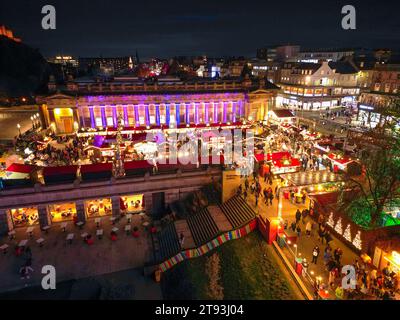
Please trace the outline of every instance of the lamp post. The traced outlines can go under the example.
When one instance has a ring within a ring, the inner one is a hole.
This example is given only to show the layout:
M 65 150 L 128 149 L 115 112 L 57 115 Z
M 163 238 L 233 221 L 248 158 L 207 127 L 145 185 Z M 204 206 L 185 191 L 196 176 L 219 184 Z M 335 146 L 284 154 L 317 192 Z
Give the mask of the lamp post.
M 29 118 L 31 119 L 32 127 L 34 130 L 35 128 L 34 118 L 36 117 L 32 116 Z
M 20 131 L 21 127 L 19 123 L 18 122 L 17 127 L 19 132 L 19 136 L 21 136 L 21 129 Z

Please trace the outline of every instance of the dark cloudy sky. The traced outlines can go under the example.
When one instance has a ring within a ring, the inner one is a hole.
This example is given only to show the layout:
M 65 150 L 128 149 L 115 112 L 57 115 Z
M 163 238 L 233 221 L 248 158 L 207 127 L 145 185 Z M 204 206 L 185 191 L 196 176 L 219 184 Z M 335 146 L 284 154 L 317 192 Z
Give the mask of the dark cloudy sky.
M 230 55 L 240 55 L 255 56 L 256 48 L 268 45 L 291 43 L 312 47 L 346 47 L 351 46 L 400 48 L 400 0 L 282 0 L 137 0 L 0 0 L 0 22 L 10 27 L 28 44 L 39 49 L 46 56 L 62 53 L 80 56 L 109 56 L 134 54 L 137 49 L 141 57 L 166 57 L 176 55 L 190 55 L 205 54 L 213 56 Z M 57 10 L 57 29 L 52 32 L 41 29 L 41 7 L 46 4 L 53 4 Z M 357 12 L 357 30 L 344 31 L 341 27 L 341 7 L 346 4 L 355 5 Z

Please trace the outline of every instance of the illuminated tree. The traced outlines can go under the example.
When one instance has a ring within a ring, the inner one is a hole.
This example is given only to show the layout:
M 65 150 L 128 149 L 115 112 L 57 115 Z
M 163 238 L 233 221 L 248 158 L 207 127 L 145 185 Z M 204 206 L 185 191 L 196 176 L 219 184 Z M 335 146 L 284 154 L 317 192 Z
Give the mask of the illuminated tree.
M 364 169 L 364 175 L 360 178 L 356 178 L 350 177 L 346 188 L 351 188 L 354 194 L 358 193 L 358 197 L 354 198 L 350 203 L 345 204 L 345 209 L 351 218 L 358 224 L 368 228 L 373 228 L 382 225 L 382 216 L 385 206 L 395 201 L 400 190 L 400 131 L 397 125 L 400 123 L 400 100 L 398 99 L 391 102 L 389 106 L 383 108 L 380 121 L 374 130 L 365 133 L 376 147 L 361 154 L 360 159 Z
M 339 218 L 336 224 L 335 229 L 335 230 L 338 234 L 342 235 L 343 230 L 342 229 L 342 220 L 343 219 Z
M 343 236 L 347 241 L 351 242 L 351 237 L 350 224 L 348 224 L 343 234 Z
M 357 249 L 361 250 L 362 248 L 361 232 L 359 231 L 358 231 L 352 243 L 353 243 L 353 244 Z

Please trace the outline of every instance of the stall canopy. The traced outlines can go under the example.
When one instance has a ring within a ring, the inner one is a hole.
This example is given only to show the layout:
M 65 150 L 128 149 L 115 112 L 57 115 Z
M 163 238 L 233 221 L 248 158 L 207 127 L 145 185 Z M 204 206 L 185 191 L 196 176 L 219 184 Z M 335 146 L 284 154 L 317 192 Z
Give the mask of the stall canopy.
M 146 160 L 141 160 L 137 161 L 133 161 L 125 162 L 124 165 L 126 176 L 142 176 L 147 172 L 151 172 L 153 168 L 153 165 L 151 164 Z
M 31 165 L 19 164 L 20 163 L 15 163 L 11 165 L 6 169 L 6 179 L 26 179 L 30 178 L 30 175 L 32 172 L 36 167 Z
M 90 180 L 107 179 L 111 178 L 112 174 L 112 167 L 113 167 L 112 163 L 98 163 L 100 164 L 96 164 L 82 165 L 80 170 L 82 178 L 85 181 Z
M 43 170 L 43 177 L 46 184 L 50 183 L 67 182 L 72 182 L 76 179 L 76 175 L 78 166 L 74 165 L 69 166 L 46 167 Z
M 328 183 L 341 182 L 345 180 L 342 175 L 333 173 L 329 171 L 311 171 L 309 172 L 300 172 L 292 173 L 281 175 L 281 179 L 282 178 L 287 181 L 291 184 L 297 186 L 302 186 L 319 184 Z

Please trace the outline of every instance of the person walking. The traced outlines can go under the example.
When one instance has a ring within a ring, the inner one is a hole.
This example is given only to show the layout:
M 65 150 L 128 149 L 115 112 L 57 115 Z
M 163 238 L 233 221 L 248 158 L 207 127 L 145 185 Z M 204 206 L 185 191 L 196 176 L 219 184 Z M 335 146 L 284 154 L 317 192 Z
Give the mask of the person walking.
M 243 193 L 243 197 L 246 202 L 247 196 L 248 195 L 246 189 Z
M 249 182 L 247 176 L 245 179 L 245 191 L 248 191 L 249 186 Z
M 274 197 L 272 190 L 269 192 L 269 197 L 271 207 L 273 203 L 272 204 Z
M 299 209 L 298 208 L 295 215 L 296 219 L 296 224 L 298 224 L 301 218 L 301 213 Z
M 301 235 L 301 230 L 300 225 L 297 225 L 296 232 L 297 232 L 297 236 L 300 237 Z
M 311 236 L 312 226 L 311 222 L 309 220 L 306 225 L 306 234 L 309 238 Z
M 317 264 L 317 260 L 320 253 L 320 250 L 318 246 L 315 246 L 312 253 L 312 263 Z

